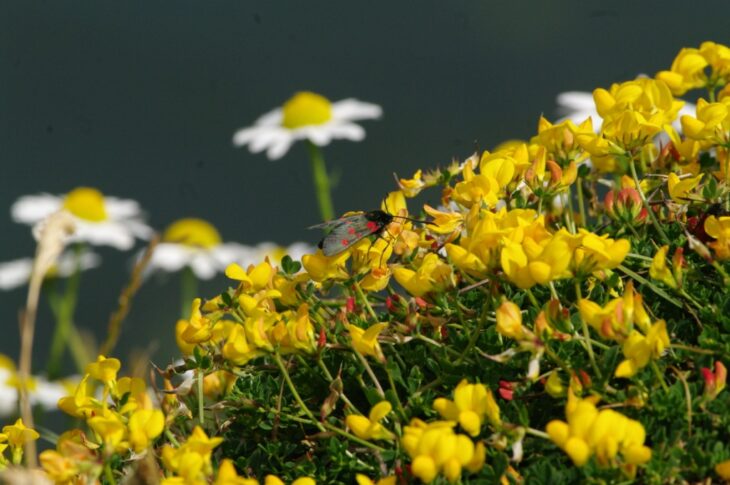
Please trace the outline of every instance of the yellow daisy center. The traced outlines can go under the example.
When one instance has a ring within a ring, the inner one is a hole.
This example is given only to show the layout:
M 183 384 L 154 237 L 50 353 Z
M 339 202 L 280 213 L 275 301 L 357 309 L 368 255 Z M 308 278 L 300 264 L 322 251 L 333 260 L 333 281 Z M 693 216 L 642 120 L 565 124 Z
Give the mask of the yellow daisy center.
M 221 238 L 219 233 L 213 225 L 204 220 L 196 218 L 185 218 L 172 223 L 165 231 L 163 237 L 163 241 L 183 244 L 188 246 L 206 248 L 211 248 L 221 243 Z
M 310 125 L 320 125 L 325 123 L 331 119 L 332 115 L 331 103 L 324 97 L 318 94 L 310 92 L 299 92 L 286 102 L 283 107 L 283 118 L 282 125 L 287 128 L 294 129 Z
M 99 222 L 107 219 L 107 215 L 104 203 L 104 197 L 102 193 L 96 189 L 85 187 L 80 187 L 73 190 L 67 194 L 64 200 L 63 207 L 77 217 L 88 221 Z

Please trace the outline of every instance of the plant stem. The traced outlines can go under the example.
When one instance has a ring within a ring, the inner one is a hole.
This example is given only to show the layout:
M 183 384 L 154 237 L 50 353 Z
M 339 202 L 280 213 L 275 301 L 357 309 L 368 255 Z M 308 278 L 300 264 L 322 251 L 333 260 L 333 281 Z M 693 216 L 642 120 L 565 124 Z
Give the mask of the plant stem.
M 640 184 L 637 173 L 634 158 L 630 157 L 629 163 L 631 174 L 643 204 L 649 215 L 655 228 L 659 234 L 662 240 L 666 244 L 670 244 L 670 241 L 660 225 L 652 208 L 648 202 Z
M 385 399 L 385 394 L 383 389 L 380 383 L 366 359 L 363 355 L 354 348 L 353 350 L 358 359 L 364 367 L 367 373 L 371 379 L 377 390 L 380 397 Z
M 47 368 L 47 374 L 50 379 L 54 379 L 60 376 L 63 356 L 66 348 L 70 343 L 69 339 L 72 332 L 73 322 L 73 317 L 78 297 L 78 291 L 80 283 L 81 263 L 81 256 L 83 249 L 81 245 L 76 245 L 74 249 L 75 263 L 74 271 L 67 281 L 64 294 L 58 302 L 57 309 L 54 313 L 56 323 L 52 340 Z
M 291 379 L 291 378 L 284 364 L 278 351 L 273 354 L 276 363 L 290 390 L 296 401 L 302 410 L 307 416 L 316 426 L 321 431 L 325 431 L 324 427 L 314 416 L 305 404 L 299 394 Z
M 310 158 L 314 183 L 316 194 L 322 219 L 326 221 L 331 220 L 334 216 L 334 212 L 330 189 L 330 182 L 325 163 L 322 153 L 318 146 L 308 140 L 307 145 Z
M 378 318 L 370 303 L 365 294 L 361 288 L 358 282 L 355 282 L 353 286 L 354 286 L 357 294 L 362 301 L 372 318 L 377 321 Z
M 202 369 L 197 369 L 197 382 L 198 404 L 198 411 L 199 423 L 202 427 L 204 424 L 204 373 Z
M 181 318 L 188 319 L 191 313 L 191 304 L 197 292 L 197 280 L 191 268 L 186 267 L 182 270 L 181 277 Z
M 527 434 L 541 438 L 546 439 L 550 439 L 548 434 L 542 431 L 533 428 L 527 427 L 525 429 L 526 434 Z
M 664 391 L 669 393 L 669 388 L 665 381 L 663 376 L 655 361 L 651 359 L 651 366 Z
M 585 205 L 583 189 L 583 180 L 581 177 L 577 177 L 577 197 L 580 217 L 581 219 L 581 224 L 583 227 L 587 227 L 587 214 L 585 209 Z
M 589 330 L 587 324 L 584 319 L 580 315 L 580 319 L 582 327 L 582 331 L 590 361 L 594 371 L 599 379 L 601 378 L 601 373 L 598 367 L 596 362 Z M 575 283 L 576 298 L 579 302 L 582 298 L 581 290 L 580 285 L 580 281 Z
M 631 270 L 623 265 L 619 265 L 617 268 L 624 273 L 630 277 L 634 279 L 640 283 L 648 286 L 653 291 L 658 295 L 663 298 L 667 301 L 680 308 L 684 307 L 680 302 L 673 298 L 667 293 L 665 291 L 658 287 L 648 280 L 632 270 Z

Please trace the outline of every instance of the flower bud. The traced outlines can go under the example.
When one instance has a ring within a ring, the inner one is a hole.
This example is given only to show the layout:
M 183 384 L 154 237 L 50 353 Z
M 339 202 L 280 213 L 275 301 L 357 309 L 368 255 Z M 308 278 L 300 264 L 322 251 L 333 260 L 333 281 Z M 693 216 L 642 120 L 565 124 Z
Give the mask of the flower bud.
M 519 307 L 515 304 L 509 301 L 504 301 L 496 311 L 497 331 L 503 336 L 517 340 L 521 340 L 524 335 L 524 330 L 522 324 L 522 316 Z
M 718 361 L 715 364 L 715 370 L 714 374 L 709 368 L 702 368 L 701 370 L 705 384 L 704 395 L 711 400 L 716 398 L 719 393 L 725 388 L 727 375 L 727 370 L 722 362 Z
M 618 190 L 611 190 L 605 195 L 604 203 L 607 214 L 614 220 L 632 225 L 639 225 L 644 223 L 648 215 L 647 210 L 643 207 L 639 191 L 631 187 Z

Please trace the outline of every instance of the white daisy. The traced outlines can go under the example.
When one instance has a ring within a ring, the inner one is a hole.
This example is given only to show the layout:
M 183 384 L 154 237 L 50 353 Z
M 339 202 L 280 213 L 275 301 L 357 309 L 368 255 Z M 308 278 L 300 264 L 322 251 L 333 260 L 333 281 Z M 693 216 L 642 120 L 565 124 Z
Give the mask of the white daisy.
M 76 227 L 75 233 L 70 237 L 69 242 L 85 242 L 95 245 L 107 245 L 122 250 L 129 250 L 134 244 L 135 238 L 148 239 L 154 231 L 142 221 L 142 212 L 138 203 L 134 200 L 105 196 L 99 191 L 93 188 L 79 187 L 64 195 L 41 194 L 21 197 L 11 206 L 11 215 L 14 221 L 35 226 L 33 232 L 48 216 L 61 209 L 65 209 L 74 216 Z
M 78 256 L 72 251 L 66 251 L 59 258 L 56 264 L 46 276 L 46 278 L 57 276 L 65 278 L 71 276 L 76 269 L 77 263 L 81 271 L 97 267 L 101 264 L 101 259 L 99 255 L 89 250 L 85 250 Z M 29 281 L 32 270 L 33 262 L 33 258 L 21 258 L 16 260 L 0 263 L 0 290 L 8 290 L 25 285 Z
M 237 146 L 248 145 L 251 153 L 258 153 L 265 150 L 269 159 L 273 160 L 281 158 L 295 141 L 307 139 L 317 146 L 327 146 L 332 139 L 346 139 L 359 142 L 365 138 L 365 130 L 352 121 L 379 118 L 382 114 L 381 106 L 370 103 L 362 102 L 351 98 L 332 103 L 323 96 L 310 92 L 298 92 L 280 108 L 275 109 L 257 119 L 252 127 L 240 129 L 233 135 L 233 143 Z
M 295 244 L 286 249 L 271 243 L 266 243 L 256 246 L 248 246 L 232 242 L 224 243 L 217 229 L 207 221 L 195 218 L 185 218 L 172 223 L 164 232 L 161 243 L 156 246 L 147 267 L 147 271 L 155 271 L 176 272 L 188 267 L 200 279 L 207 280 L 213 278 L 216 274 L 224 272 L 226 267 L 232 263 L 237 263 L 244 267 L 261 262 L 266 256 L 270 256 L 274 263 L 287 253 L 295 259 L 312 250 L 310 246 L 300 243 Z

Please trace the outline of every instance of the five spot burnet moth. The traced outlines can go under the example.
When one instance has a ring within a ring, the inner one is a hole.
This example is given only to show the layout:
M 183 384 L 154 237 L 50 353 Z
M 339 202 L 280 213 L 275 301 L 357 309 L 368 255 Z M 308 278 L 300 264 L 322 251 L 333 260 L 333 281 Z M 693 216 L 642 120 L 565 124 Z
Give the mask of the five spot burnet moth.
M 309 229 L 316 229 L 320 228 L 330 232 L 317 244 L 325 256 L 333 256 L 349 248 L 354 244 L 364 238 L 373 235 L 379 236 L 391 222 L 394 218 L 408 220 L 414 222 L 425 222 L 405 217 L 393 215 L 381 210 L 374 210 L 344 217 L 309 227 Z

